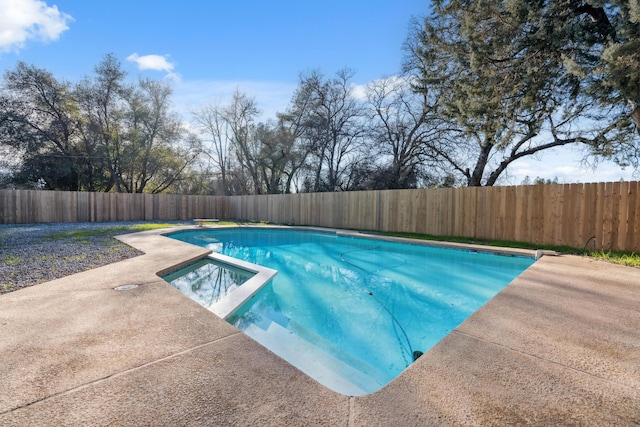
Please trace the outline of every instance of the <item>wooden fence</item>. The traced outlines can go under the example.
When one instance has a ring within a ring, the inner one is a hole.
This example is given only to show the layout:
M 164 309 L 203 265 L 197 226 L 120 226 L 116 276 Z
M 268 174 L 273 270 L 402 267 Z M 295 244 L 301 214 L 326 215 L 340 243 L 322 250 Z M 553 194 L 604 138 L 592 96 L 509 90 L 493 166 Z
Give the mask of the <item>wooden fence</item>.
M 177 220 L 189 220 L 202 217 L 228 217 L 227 198 L 219 196 L 191 196 L 160 194 L 98 193 L 59 191 L 14 190 L 0 190 L 0 223 L 9 224 L 63 222 L 86 222 Z
M 0 190 L 0 223 L 67 222 L 140 220 L 189 220 L 197 217 L 264 221 L 281 224 L 304 225 L 351 229 L 408 232 L 448 236 L 462 236 L 480 239 L 511 240 L 533 243 L 582 247 L 594 236 L 598 249 L 640 251 L 640 182 L 616 182 L 606 183 L 440 189 L 397 190 L 279 195 L 239 196 L 196 196 L 83 193 L 21 190 Z

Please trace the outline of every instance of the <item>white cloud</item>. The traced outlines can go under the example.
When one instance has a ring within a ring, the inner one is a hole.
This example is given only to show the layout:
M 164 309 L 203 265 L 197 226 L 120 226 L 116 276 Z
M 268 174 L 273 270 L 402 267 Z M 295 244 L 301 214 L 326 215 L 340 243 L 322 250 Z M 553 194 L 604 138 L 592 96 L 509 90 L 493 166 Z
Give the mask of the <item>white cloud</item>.
M 161 71 L 172 72 L 174 68 L 174 64 L 168 61 L 168 55 L 156 55 L 154 54 L 141 56 L 136 53 L 133 53 L 126 58 L 127 61 L 135 62 L 140 70 L 154 70 Z
M 362 101 L 366 101 L 367 99 L 367 85 L 353 85 L 351 89 L 351 96 L 356 99 Z
M 168 60 L 169 55 L 157 55 L 153 54 L 140 56 L 138 53 L 133 53 L 126 58 L 127 61 L 136 63 L 139 70 L 148 70 L 163 71 L 167 73 L 165 79 L 171 80 L 175 82 L 180 82 L 181 78 L 181 75 L 173 71 L 176 65 Z
M 17 51 L 25 47 L 27 41 L 33 40 L 41 42 L 48 42 L 57 40 L 62 32 L 68 29 L 68 24 L 74 19 L 69 15 L 59 11 L 57 6 L 49 6 L 42 0 L 0 0 L 0 53 Z

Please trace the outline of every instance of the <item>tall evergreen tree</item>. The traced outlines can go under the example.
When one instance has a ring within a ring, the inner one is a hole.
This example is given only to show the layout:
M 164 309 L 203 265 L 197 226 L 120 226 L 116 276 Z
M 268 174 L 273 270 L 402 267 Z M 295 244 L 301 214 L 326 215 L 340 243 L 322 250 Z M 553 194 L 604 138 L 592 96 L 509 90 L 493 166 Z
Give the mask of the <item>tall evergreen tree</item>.
M 493 185 L 514 161 L 554 147 L 577 143 L 586 144 L 593 154 L 610 156 L 623 165 L 633 163 L 638 147 L 634 121 L 640 77 L 637 65 L 637 8 L 628 1 L 595 6 L 572 0 L 520 2 L 513 0 L 435 0 L 433 4 L 433 13 L 412 34 L 408 41 L 407 69 L 416 72 L 421 80 L 416 90 L 437 98 L 436 109 L 451 123 L 445 134 L 430 147 L 437 165 L 464 178 L 468 186 Z

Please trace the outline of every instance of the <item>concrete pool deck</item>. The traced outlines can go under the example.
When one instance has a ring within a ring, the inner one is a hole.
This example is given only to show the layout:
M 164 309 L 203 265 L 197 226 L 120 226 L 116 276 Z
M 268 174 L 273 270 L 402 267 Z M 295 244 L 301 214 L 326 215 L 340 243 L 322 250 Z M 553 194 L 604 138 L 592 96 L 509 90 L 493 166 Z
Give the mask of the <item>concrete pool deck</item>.
M 207 250 L 160 236 L 158 230 L 121 236 L 122 241 L 143 251 L 145 255 L 0 296 L 0 426 L 49 425 L 328 425 L 332 426 L 409 425 L 640 425 L 640 270 L 575 256 L 543 257 L 380 392 L 352 398 L 328 390 L 164 282 L 156 273 L 204 256 Z M 131 284 L 140 285 L 130 291 L 115 291 L 116 287 Z

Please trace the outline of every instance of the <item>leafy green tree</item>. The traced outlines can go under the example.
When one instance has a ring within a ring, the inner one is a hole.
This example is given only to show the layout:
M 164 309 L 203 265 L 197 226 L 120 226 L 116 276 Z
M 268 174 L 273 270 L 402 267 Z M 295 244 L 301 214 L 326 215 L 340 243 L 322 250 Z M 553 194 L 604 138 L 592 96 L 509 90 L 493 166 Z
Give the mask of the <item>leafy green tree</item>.
M 100 184 L 100 190 L 108 192 L 114 189 L 118 192 L 126 192 L 121 179 L 122 173 L 122 163 L 121 154 L 122 148 L 123 120 L 127 106 L 125 100 L 133 89 L 125 82 L 126 72 L 121 68 L 121 64 L 114 55 L 108 54 L 94 69 L 94 77 L 86 77 L 76 85 L 75 94 L 81 113 L 81 134 L 82 142 L 87 152 L 91 154 L 93 160 L 91 173 L 96 176 Z
M 182 177 L 195 160 L 199 151 L 198 141 L 186 133 L 179 118 L 170 109 L 171 89 L 165 84 L 150 80 L 141 80 L 136 84 L 125 83 L 126 73 L 121 69 L 120 62 L 112 55 L 106 55 L 95 69 L 95 77 L 86 78 L 76 85 L 59 81 L 49 72 L 20 62 L 15 69 L 5 73 L 4 84 L 0 93 L 0 145 L 10 148 L 23 159 L 15 178 L 19 182 L 44 182 L 45 188 L 63 190 L 138 192 L 161 192 L 170 189 L 174 183 Z
M 69 190 L 77 190 L 92 184 L 85 177 L 86 154 L 77 142 L 77 107 L 72 95 L 69 83 L 58 81 L 51 73 L 19 61 L 14 70 L 7 71 L 4 76 L 4 83 L 0 104 L 0 144 L 11 148 L 23 157 L 23 163 L 15 178 L 18 183 L 34 182 L 44 178 L 48 187 Z
M 637 7 L 625 2 L 591 5 L 576 1 L 523 2 L 492 0 L 475 1 L 461 0 L 434 0 L 432 14 L 413 31 L 407 43 L 407 69 L 417 73 L 421 82 L 415 88 L 420 92 L 438 100 L 434 107 L 451 125 L 429 148 L 433 154 L 433 165 L 463 178 L 469 186 L 493 185 L 514 161 L 554 147 L 571 144 L 586 144 L 594 155 L 611 157 L 623 165 L 633 161 L 637 148 L 633 119 L 637 102 L 638 67 L 622 78 L 624 66 L 637 64 L 637 24 Z
M 129 92 L 127 98 L 128 107 L 123 118 L 124 130 L 120 145 L 122 149 L 119 153 L 120 174 L 118 180 L 127 193 L 140 193 L 144 192 L 157 193 L 167 190 L 179 179 L 187 167 L 194 163 L 200 152 L 200 142 L 194 138 L 184 138 L 186 133 L 179 117 L 170 111 L 171 88 L 163 83 L 151 80 L 141 80 L 136 89 Z
M 607 2 L 595 1 L 586 2 L 571 0 L 563 2 L 552 2 L 547 14 L 549 18 L 554 18 L 554 24 L 561 29 L 560 34 L 565 43 L 563 47 L 563 57 L 567 70 L 576 78 L 584 81 L 584 91 L 604 106 L 610 106 L 614 109 L 613 121 L 618 120 L 623 129 L 633 126 L 640 135 L 640 1 L 619 0 Z

